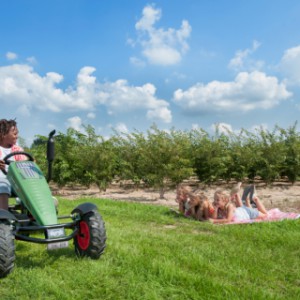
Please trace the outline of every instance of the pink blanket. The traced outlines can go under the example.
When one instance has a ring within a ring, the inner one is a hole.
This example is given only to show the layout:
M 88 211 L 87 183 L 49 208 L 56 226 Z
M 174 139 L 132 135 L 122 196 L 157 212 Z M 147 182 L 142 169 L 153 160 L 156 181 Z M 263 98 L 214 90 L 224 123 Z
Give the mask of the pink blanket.
M 226 224 L 240 224 L 249 223 L 262 222 L 275 221 L 279 221 L 287 219 L 296 219 L 300 218 L 300 214 L 289 212 L 291 213 L 281 211 L 277 208 L 275 208 L 268 211 L 268 214 L 266 218 L 261 220 L 250 220 L 238 221 L 234 221 Z

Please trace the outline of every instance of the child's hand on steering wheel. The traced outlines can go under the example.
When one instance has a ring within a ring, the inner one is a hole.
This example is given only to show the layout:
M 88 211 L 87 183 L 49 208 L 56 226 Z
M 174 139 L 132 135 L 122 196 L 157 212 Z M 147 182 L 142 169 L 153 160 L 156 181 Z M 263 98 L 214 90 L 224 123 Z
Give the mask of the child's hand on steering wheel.
M 1 170 L 5 170 L 5 162 L 2 160 L 0 160 L 0 168 Z

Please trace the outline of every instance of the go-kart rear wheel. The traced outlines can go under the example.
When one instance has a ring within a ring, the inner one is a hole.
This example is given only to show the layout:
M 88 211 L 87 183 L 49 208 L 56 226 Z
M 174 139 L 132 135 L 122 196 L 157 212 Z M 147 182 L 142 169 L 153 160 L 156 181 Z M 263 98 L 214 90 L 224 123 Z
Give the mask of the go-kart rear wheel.
M 13 270 L 15 258 L 15 250 L 14 237 L 13 232 L 11 226 L 3 223 L 0 223 L 0 278 L 2 278 L 6 276 Z
M 103 252 L 106 246 L 105 244 L 106 240 L 106 234 L 105 225 L 103 220 L 100 214 L 96 211 L 91 211 L 91 212 L 84 214 L 81 219 L 79 223 L 79 230 L 78 234 L 74 237 L 75 252 L 77 256 L 82 257 L 89 257 L 93 259 L 98 259 Z

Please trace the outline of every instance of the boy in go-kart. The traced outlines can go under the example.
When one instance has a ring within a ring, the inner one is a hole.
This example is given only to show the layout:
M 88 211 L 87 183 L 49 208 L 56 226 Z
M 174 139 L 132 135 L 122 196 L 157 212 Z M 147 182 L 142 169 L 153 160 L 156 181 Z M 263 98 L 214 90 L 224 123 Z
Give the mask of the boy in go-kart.
M 16 144 L 18 137 L 18 131 L 17 124 L 15 120 L 11 120 L 1 119 L 0 122 L 0 170 L 7 171 L 8 166 L 4 164 L 3 158 L 12 152 L 23 151 L 22 147 L 17 146 Z M 6 175 L 1 171 L 0 172 L 0 209 L 8 209 L 8 199 L 11 194 L 11 186 L 9 182 L 6 178 Z M 24 159 L 21 155 L 16 155 L 11 158 L 11 160 L 16 160 L 16 161 Z

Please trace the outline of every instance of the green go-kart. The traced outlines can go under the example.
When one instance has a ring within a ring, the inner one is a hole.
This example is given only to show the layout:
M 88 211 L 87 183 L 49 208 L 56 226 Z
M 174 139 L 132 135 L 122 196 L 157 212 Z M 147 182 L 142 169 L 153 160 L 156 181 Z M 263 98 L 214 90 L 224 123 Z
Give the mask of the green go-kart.
M 15 152 L 8 155 L 3 159 L 8 166 L 8 172 L 5 172 L 15 194 L 16 200 L 14 205 L 10 205 L 8 210 L 0 209 L 0 278 L 7 276 L 14 269 L 15 255 L 15 240 L 19 240 L 27 242 L 46 244 L 49 250 L 69 247 L 69 240 L 74 240 L 75 252 L 78 257 L 89 257 L 93 259 L 98 259 L 104 251 L 106 244 L 106 235 L 105 224 L 97 208 L 97 206 L 91 203 L 83 203 L 78 206 L 68 215 L 63 215 L 59 216 L 57 212 L 57 207 L 48 184 L 51 179 L 52 167 L 52 163 L 54 159 L 54 130 L 49 135 L 47 146 L 48 174 L 47 180 L 35 162 L 33 157 L 29 153 L 23 152 Z M 14 161 L 8 160 L 15 155 L 24 155 L 25 161 Z M 64 219 L 68 219 L 67 223 L 63 223 Z

